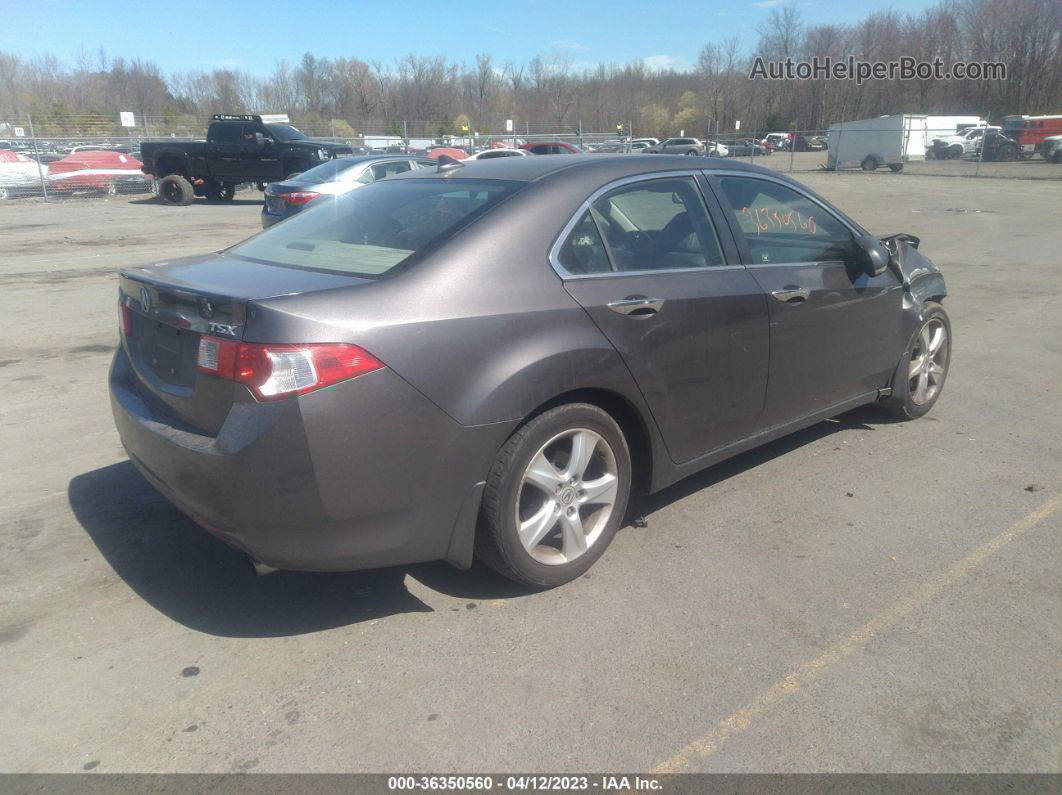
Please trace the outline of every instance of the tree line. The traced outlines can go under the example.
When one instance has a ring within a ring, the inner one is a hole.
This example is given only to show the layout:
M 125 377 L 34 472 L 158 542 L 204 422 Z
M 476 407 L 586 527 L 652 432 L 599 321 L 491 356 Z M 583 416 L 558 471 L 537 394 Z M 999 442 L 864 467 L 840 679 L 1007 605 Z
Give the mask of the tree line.
M 416 134 L 458 133 L 465 123 L 475 130 L 498 132 L 510 118 L 534 132 L 613 131 L 619 123 L 645 135 L 706 135 L 710 128 L 730 132 L 739 119 L 742 130 L 821 129 L 833 122 L 902 112 L 987 115 L 994 122 L 1009 114 L 1062 113 L 1062 4 L 1055 0 L 944 0 L 914 15 L 889 10 L 871 13 L 856 24 L 807 24 L 794 4 L 773 7 L 757 30 L 756 44 L 749 49 L 736 37 L 706 44 L 689 70 L 651 69 L 641 62 L 574 69 L 570 57 L 537 57 L 526 63 L 499 60 L 491 54 L 477 54 L 472 62 L 457 62 L 445 56 L 408 55 L 392 62 L 369 62 L 353 56 L 328 58 L 306 53 L 297 63 L 279 62 L 269 76 L 256 76 L 234 68 L 164 74 L 153 61 L 109 56 L 104 50 L 78 54 L 71 64 L 52 56 L 30 59 L 0 51 L 0 123 L 30 113 L 58 127 L 91 117 L 114 118 L 123 109 L 145 116 L 172 120 L 216 112 L 286 112 L 309 130 L 333 129 L 339 136 L 386 129 L 400 135 L 403 121 L 413 122 Z M 809 60 L 814 56 L 842 59 L 851 55 L 860 60 L 887 61 L 907 56 L 926 61 L 1003 61 L 1007 67 L 1006 80 L 962 81 L 935 79 L 856 81 L 749 79 L 754 58 Z

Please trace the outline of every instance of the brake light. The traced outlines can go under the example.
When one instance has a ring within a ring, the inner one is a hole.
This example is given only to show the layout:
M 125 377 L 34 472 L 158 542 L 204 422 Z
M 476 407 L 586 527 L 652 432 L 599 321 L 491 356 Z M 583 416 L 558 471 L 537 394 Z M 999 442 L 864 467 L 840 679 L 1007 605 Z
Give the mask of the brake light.
M 127 337 L 132 336 L 132 313 L 128 306 L 120 299 L 119 304 L 120 326 L 123 335 Z
M 259 401 L 299 396 L 383 368 L 383 363 L 358 347 L 347 344 L 293 344 L 249 343 L 208 336 L 200 338 L 196 369 L 202 373 L 245 384 Z
M 302 191 L 282 194 L 284 200 L 290 207 L 301 207 L 320 195 L 318 192 Z

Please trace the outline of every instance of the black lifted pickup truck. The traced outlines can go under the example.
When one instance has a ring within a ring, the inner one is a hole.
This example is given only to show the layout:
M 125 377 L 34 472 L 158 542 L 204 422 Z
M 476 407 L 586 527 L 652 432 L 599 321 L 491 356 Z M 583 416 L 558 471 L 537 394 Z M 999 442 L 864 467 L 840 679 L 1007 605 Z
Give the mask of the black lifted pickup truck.
M 351 155 L 354 150 L 349 146 L 310 139 L 287 122 L 286 116 L 233 115 L 214 114 L 209 126 L 206 141 L 145 142 L 141 143 L 142 171 L 159 179 L 158 194 L 163 202 L 176 205 L 190 205 L 196 195 L 216 200 L 231 200 L 239 183 L 249 182 L 263 184 L 280 180 L 328 160 Z

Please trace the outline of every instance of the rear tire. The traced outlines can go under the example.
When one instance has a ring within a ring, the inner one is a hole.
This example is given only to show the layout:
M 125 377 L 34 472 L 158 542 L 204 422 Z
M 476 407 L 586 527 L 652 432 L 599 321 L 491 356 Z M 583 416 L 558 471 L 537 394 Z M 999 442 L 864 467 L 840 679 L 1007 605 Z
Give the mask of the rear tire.
M 699 154 L 701 154 L 695 149 L 691 149 L 685 152 L 686 157 L 687 156 L 695 156 Z
M 904 167 L 902 163 L 897 164 L 890 164 L 889 169 L 894 173 L 901 173 Z
M 552 588 L 579 578 L 603 554 L 623 521 L 631 486 L 631 463 L 628 445 L 622 431 L 610 415 L 595 405 L 576 403 L 556 407 L 532 419 L 512 435 L 500 451 L 487 479 L 476 542 L 476 557 L 504 576 L 531 587 Z
M 11 198 L 11 194 L 10 189 L 6 186 L 0 186 L 0 201 L 5 201 Z
M 175 174 L 171 174 L 159 181 L 158 190 L 159 199 L 164 203 L 176 206 L 188 206 L 194 201 L 194 190 L 192 184 L 182 176 Z
M 949 315 L 939 303 L 927 301 L 923 322 L 908 345 L 903 359 L 893 380 L 892 395 L 880 404 L 886 412 L 897 419 L 906 420 L 919 418 L 930 411 L 940 396 L 949 370 L 952 338 Z M 937 334 L 943 332 L 943 337 L 937 338 Z
M 1011 162 L 1017 159 L 1017 149 L 1012 145 L 1004 145 L 999 148 L 997 155 L 997 160 L 1004 162 Z
M 867 171 L 873 171 L 877 169 L 879 165 L 878 160 L 872 156 L 868 156 L 862 161 L 861 166 L 862 170 Z

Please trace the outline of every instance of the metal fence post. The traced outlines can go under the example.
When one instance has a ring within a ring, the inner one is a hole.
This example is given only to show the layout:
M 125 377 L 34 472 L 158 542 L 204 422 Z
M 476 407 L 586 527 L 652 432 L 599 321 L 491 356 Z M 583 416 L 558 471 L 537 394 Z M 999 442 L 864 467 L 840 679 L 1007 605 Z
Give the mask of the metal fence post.
M 797 131 L 791 129 L 789 170 L 788 168 L 789 173 L 792 173 L 793 169 L 795 152 L 796 140 Z
M 44 201 L 48 202 L 48 195 L 46 182 L 40 160 L 40 156 L 33 126 L 32 118 L 32 114 L 27 114 L 27 119 L 34 151 L 34 159 L 36 160 L 38 173 L 42 189 Z
M 977 164 L 975 170 L 975 178 L 979 176 L 979 172 L 981 163 L 982 162 L 985 148 L 986 138 L 988 133 L 989 115 L 985 114 L 985 124 L 981 138 L 981 142 Z
M 755 151 L 757 138 L 755 129 L 752 132 L 750 150 L 749 156 L 751 162 L 755 156 Z

